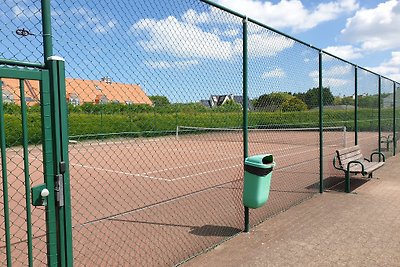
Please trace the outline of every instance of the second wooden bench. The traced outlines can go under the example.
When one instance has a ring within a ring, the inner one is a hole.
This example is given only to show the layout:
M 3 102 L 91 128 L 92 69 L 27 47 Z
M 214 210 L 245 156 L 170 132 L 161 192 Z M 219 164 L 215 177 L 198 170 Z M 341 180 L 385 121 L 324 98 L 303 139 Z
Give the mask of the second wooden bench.
M 360 174 L 363 176 L 369 175 L 367 176 L 372 179 L 372 173 L 384 165 L 385 157 L 383 153 L 379 152 L 374 152 L 370 155 L 369 159 L 364 157 L 361 152 L 360 148 L 358 145 L 354 146 L 337 150 L 333 162 L 333 164 L 336 169 L 345 172 L 345 190 L 348 194 L 350 191 L 350 174 Z M 378 159 L 378 161 L 373 162 L 374 154 Z

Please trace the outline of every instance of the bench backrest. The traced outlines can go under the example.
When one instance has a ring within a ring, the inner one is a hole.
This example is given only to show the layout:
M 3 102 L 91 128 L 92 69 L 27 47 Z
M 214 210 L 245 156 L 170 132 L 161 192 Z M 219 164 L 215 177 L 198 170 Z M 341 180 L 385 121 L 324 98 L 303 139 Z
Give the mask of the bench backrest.
M 354 146 L 338 150 L 336 150 L 336 154 L 339 161 L 339 165 L 343 168 L 347 167 L 348 162 L 355 160 L 363 160 L 363 158 L 364 158 L 358 145 L 357 145 L 355 146 Z

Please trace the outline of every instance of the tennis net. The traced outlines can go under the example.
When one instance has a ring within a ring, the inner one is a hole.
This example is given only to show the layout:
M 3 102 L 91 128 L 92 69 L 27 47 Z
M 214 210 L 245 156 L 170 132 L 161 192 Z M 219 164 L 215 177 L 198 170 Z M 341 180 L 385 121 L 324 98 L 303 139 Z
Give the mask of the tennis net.
M 288 144 L 315 146 L 319 146 L 319 127 L 287 127 L 283 128 L 273 127 L 266 125 L 250 126 L 248 132 L 248 143 L 255 143 Z M 177 126 L 176 131 L 176 138 L 182 140 L 204 141 L 227 142 L 243 142 L 243 129 L 239 128 L 211 128 L 203 127 L 181 126 Z M 324 145 L 333 146 L 341 146 L 346 147 L 346 126 L 333 126 L 331 127 L 323 127 L 324 139 Z

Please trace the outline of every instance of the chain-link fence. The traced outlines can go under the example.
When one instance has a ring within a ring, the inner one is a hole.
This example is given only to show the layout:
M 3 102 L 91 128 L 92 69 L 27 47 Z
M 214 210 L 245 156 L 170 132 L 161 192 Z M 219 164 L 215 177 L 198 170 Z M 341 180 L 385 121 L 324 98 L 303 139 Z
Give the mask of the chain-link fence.
M 173 265 L 241 231 L 242 223 L 241 201 L 243 145 L 240 133 L 224 134 L 223 130 L 240 128 L 242 124 L 241 96 L 242 92 L 242 50 L 240 45 L 227 40 L 241 39 L 241 19 L 196 1 L 172 1 L 168 7 L 156 2 L 134 1 L 118 1 L 111 6 L 104 2 L 91 6 L 72 1 L 67 8 L 63 1 L 57 1 L 55 9 L 54 44 L 57 54 L 65 55 L 67 66 L 67 100 L 70 104 L 69 114 L 70 153 L 72 209 L 73 217 L 74 257 L 77 265 L 125 265 L 152 266 Z
M 318 85 L 315 81 L 313 75 L 318 73 L 318 52 L 305 45 L 296 42 L 254 23 L 249 22 L 248 29 L 248 59 L 249 63 L 248 92 L 251 103 L 249 110 L 249 155 L 272 153 L 277 164 L 273 174 L 268 205 L 251 212 L 251 225 L 256 224 L 277 213 L 311 196 L 318 191 L 319 174 L 318 165 L 319 158 L 318 97 L 310 98 L 306 95 L 317 89 Z M 308 116 L 304 116 L 304 110 L 309 110 Z
M 250 211 L 250 224 L 254 225 L 326 189 L 343 191 L 344 174 L 333 167 L 332 160 L 336 150 L 358 144 L 364 154 L 380 150 L 388 157 L 394 154 L 400 123 L 398 84 L 228 10 L 215 7 L 198 0 L 171 0 L 168 6 L 156 1 L 71 1 L 54 0 L 52 4 L 52 38 L 55 54 L 64 57 L 66 66 L 66 97 L 69 115 L 69 167 L 71 179 L 73 255 L 75 266 L 108 265 L 162 266 L 177 264 L 205 250 L 242 231 L 245 211 L 242 203 L 244 156 L 271 152 L 277 165 L 274 169 L 268 203 L 262 208 Z M 0 214 L 1 257 L 11 258 L 16 265 L 26 265 L 29 258 L 40 265 L 46 262 L 46 225 L 43 207 L 32 206 L 26 196 L 30 185 L 36 185 L 43 174 L 41 123 L 43 104 L 38 81 L 25 80 L 23 86 L 15 79 L 2 79 L 4 124 L 6 141 L 2 147 L 2 205 L 10 208 L 10 214 Z M 7 16 L 0 16 L 5 27 L 0 28 L 0 45 L 9 48 L 1 52 L 0 58 L 33 62 L 43 67 L 41 6 L 20 0 L 6 0 L 0 6 Z M 28 123 L 29 145 L 24 143 L 24 120 Z M 22 102 L 27 104 L 27 119 L 21 111 Z M 6 249 L 6 237 L 10 237 L 10 249 Z M 28 256 L 28 247 L 33 247 L 33 257 Z M 7 67 L 7 61 L 1 61 L 0 67 Z M 25 237 L 27 230 L 32 232 L 29 239 Z M 26 180 L 20 178 L 28 172 Z

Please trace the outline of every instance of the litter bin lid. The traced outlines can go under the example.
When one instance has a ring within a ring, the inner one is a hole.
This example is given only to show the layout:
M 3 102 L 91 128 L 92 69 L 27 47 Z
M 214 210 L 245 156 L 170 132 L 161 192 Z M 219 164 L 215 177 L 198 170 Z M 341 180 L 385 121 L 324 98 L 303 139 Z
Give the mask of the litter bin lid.
M 275 166 L 275 162 L 273 160 L 273 155 L 271 154 L 259 154 L 261 155 L 257 155 L 251 156 L 245 159 L 245 165 L 249 165 L 255 167 L 267 169 L 269 169 Z

